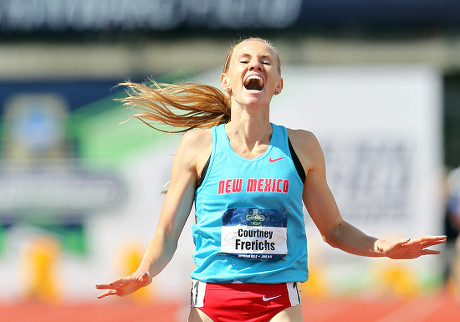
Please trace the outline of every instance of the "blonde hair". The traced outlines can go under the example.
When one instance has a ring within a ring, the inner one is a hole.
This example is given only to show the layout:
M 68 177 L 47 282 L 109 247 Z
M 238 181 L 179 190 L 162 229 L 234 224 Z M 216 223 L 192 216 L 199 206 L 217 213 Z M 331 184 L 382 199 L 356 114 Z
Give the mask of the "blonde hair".
M 151 127 L 162 132 L 175 133 L 181 133 L 196 128 L 210 128 L 213 126 L 229 122 L 231 117 L 231 100 L 230 95 L 212 86 L 190 82 L 186 82 L 178 84 L 170 84 L 158 83 L 151 79 L 151 84 L 145 84 L 135 83 L 127 81 L 118 85 L 127 87 L 127 96 L 116 100 L 122 102 L 125 107 L 137 109 L 139 111 L 130 118 L 136 118 Z M 278 65 L 278 72 L 281 73 L 280 66 L 280 60 L 274 47 L 266 40 L 259 38 L 249 38 L 239 42 L 231 47 L 227 55 L 224 66 L 224 74 L 230 67 L 230 62 L 235 48 L 240 44 L 249 41 L 259 41 L 265 43 L 275 52 Z
M 212 86 L 190 82 L 178 84 L 163 84 L 153 81 L 151 86 L 143 84 L 128 82 L 118 84 L 127 87 L 128 96 L 117 100 L 122 102 L 128 108 L 135 108 L 140 112 L 135 114 L 130 118 L 136 118 L 151 127 L 162 132 L 175 133 L 181 133 L 196 128 L 209 128 L 216 125 L 229 122 L 230 118 L 230 96 L 218 89 Z M 167 129 L 163 128 L 166 124 Z

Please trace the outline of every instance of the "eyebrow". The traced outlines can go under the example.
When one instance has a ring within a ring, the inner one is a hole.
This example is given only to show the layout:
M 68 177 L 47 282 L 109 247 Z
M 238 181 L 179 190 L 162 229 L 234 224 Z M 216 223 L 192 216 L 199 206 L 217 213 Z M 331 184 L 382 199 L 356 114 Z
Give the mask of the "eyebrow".
M 238 59 L 242 58 L 251 57 L 252 55 L 248 53 L 243 53 L 238 56 Z M 268 59 L 272 61 L 274 60 L 270 55 L 266 54 L 263 55 L 259 57 L 263 59 Z

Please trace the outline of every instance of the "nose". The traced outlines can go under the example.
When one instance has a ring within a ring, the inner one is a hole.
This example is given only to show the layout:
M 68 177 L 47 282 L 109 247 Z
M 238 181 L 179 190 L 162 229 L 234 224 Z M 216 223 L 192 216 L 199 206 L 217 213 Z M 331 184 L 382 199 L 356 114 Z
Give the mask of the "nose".
M 250 62 L 249 70 L 254 71 L 252 70 L 256 70 L 261 71 L 262 70 L 262 66 L 263 66 L 258 59 L 252 59 Z

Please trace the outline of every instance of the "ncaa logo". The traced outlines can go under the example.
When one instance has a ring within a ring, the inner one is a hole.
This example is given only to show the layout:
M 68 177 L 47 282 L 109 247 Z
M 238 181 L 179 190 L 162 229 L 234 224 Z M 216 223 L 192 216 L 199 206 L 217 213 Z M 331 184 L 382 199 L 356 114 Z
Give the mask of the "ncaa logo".
M 247 215 L 246 218 L 250 223 L 252 225 L 261 225 L 261 222 L 265 220 L 265 216 L 262 215 L 258 209 L 253 209 L 250 214 Z

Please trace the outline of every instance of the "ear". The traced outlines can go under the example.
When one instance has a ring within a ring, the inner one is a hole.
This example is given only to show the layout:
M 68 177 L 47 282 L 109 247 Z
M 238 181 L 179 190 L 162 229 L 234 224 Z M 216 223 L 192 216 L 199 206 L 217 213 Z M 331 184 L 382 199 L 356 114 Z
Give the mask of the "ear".
M 276 87 L 275 88 L 274 95 L 279 95 L 281 92 L 283 88 L 283 79 L 281 76 Z
M 230 80 L 227 74 L 226 73 L 222 73 L 221 76 L 221 83 L 223 90 L 230 94 L 231 94 Z

